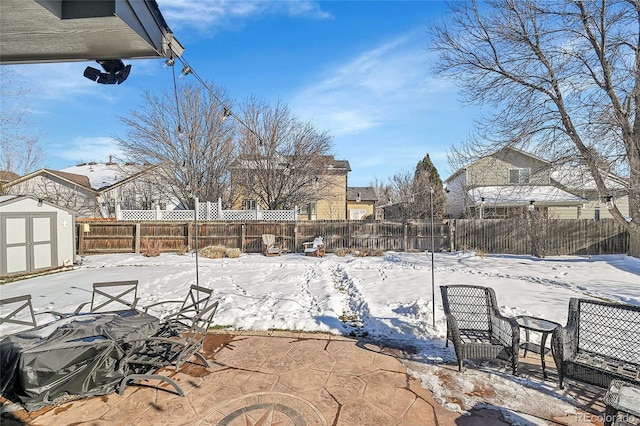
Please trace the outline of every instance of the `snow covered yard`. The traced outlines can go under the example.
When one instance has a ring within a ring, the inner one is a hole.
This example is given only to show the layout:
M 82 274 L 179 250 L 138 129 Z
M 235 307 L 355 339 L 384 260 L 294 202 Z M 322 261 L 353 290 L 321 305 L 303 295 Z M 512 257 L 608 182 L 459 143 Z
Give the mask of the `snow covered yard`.
M 140 306 L 161 300 L 184 298 L 190 285 L 196 283 L 213 289 L 221 304 L 215 320 L 216 326 L 252 330 L 282 329 L 327 332 L 365 337 L 411 354 L 406 367 L 444 404 L 455 410 L 462 410 L 481 405 L 496 406 L 545 418 L 575 413 L 571 396 L 560 390 L 552 379 L 544 381 L 540 374 L 511 376 L 507 370 L 495 365 L 470 368 L 462 375 L 447 363 L 456 359 L 452 347 L 445 348 L 446 325 L 440 298 L 439 285 L 466 284 L 489 286 L 495 290 L 501 311 L 508 316 L 527 314 L 545 318 L 565 324 L 569 297 L 596 297 L 640 305 L 640 260 L 621 255 L 552 257 L 541 259 L 526 256 L 494 255 L 480 257 L 472 253 L 436 253 L 433 289 L 431 277 L 431 254 L 389 252 L 383 257 L 339 257 L 330 254 L 323 259 L 294 254 L 272 257 L 251 254 L 232 259 L 198 259 L 199 269 L 196 277 L 195 256 L 170 254 L 148 258 L 141 255 L 110 255 L 88 256 L 72 271 L 31 278 L 2 285 L 0 291 L 3 298 L 31 293 L 35 311 L 72 311 L 79 304 L 90 299 L 92 282 L 138 279 Z M 435 329 L 432 316 L 435 290 Z M 526 421 L 536 422 L 534 417 Z

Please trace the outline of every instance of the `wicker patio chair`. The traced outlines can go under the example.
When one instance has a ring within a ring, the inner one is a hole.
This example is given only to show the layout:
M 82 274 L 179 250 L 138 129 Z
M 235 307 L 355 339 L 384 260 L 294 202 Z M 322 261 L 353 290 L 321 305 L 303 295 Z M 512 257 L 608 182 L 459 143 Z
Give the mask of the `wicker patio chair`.
M 493 359 L 498 358 L 511 362 L 513 375 L 517 374 L 520 331 L 515 319 L 502 316 L 498 310 L 495 293 L 492 288 L 470 285 L 441 286 L 443 308 L 447 319 L 447 329 L 446 346 L 452 340 L 458 362 L 459 371 L 463 371 L 463 359 Z
M 119 394 L 123 394 L 128 382 L 142 380 L 156 380 L 167 383 L 173 387 L 178 395 L 185 396 L 184 392 L 180 385 L 169 376 L 157 373 L 161 368 L 172 367 L 177 373 L 181 366 L 190 360 L 194 355 L 207 368 L 211 368 L 208 360 L 199 352 L 201 349 L 214 315 L 218 307 L 219 301 L 210 304 L 193 318 L 189 329 L 177 335 L 169 337 L 156 336 L 127 342 L 131 345 L 121 363 L 127 374 L 120 383 Z M 159 333 L 165 333 L 162 329 Z

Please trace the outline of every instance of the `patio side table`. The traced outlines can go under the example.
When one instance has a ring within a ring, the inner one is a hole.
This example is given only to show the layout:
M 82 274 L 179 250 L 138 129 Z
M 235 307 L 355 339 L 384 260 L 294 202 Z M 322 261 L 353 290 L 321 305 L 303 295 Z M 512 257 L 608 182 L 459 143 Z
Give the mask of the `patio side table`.
M 557 327 L 562 326 L 559 323 L 540 318 L 525 315 L 515 316 L 515 318 L 518 324 L 525 332 L 526 341 L 521 346 L 524 350 L 524 357 L 526 357 L 528 351 L 539 353 L 541 357 L 541 361 L 543 376 L 546 380 L 547 377 L 545 359 L 545 355 L 548 350 L 545 345 L 548 335 L 552 333 Z M 530 342 L 530 331 L 541 333 L 541 341 L 540 345 Z
M 606 403 L 604 425 L 607 426 L 631 426 L 640 424 L 640 385 L 638 385 L 620 380 L 614 379 L 611 383 L 607 392 L 604 398 L 605 405 Z

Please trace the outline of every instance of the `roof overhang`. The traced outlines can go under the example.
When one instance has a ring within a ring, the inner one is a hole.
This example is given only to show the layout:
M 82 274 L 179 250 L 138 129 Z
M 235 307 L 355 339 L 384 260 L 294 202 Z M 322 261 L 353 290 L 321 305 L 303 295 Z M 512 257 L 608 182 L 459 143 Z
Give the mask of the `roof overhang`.
M 175 38 L 164 20 L 155 0 L 0 0 L 0 64 L 84 61 L 114 59 L 132 59 L 180 57 L 185 49 Z

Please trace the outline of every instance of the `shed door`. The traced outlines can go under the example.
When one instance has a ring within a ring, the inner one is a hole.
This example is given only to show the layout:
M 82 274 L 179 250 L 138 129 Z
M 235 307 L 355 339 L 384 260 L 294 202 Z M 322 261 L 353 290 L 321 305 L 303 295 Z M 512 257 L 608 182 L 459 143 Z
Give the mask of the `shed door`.
M 1 242 L 2 262 L 2 275 L 16 274 L 36 271 L 50 268 L 56 265 L 56 252 L 55 248 L 56 238 L 56 213 L 44 213 L 42 214 L 18 214 L 14 215 L 8 214 L 3 215 L 0 225 L 3 237 Z

